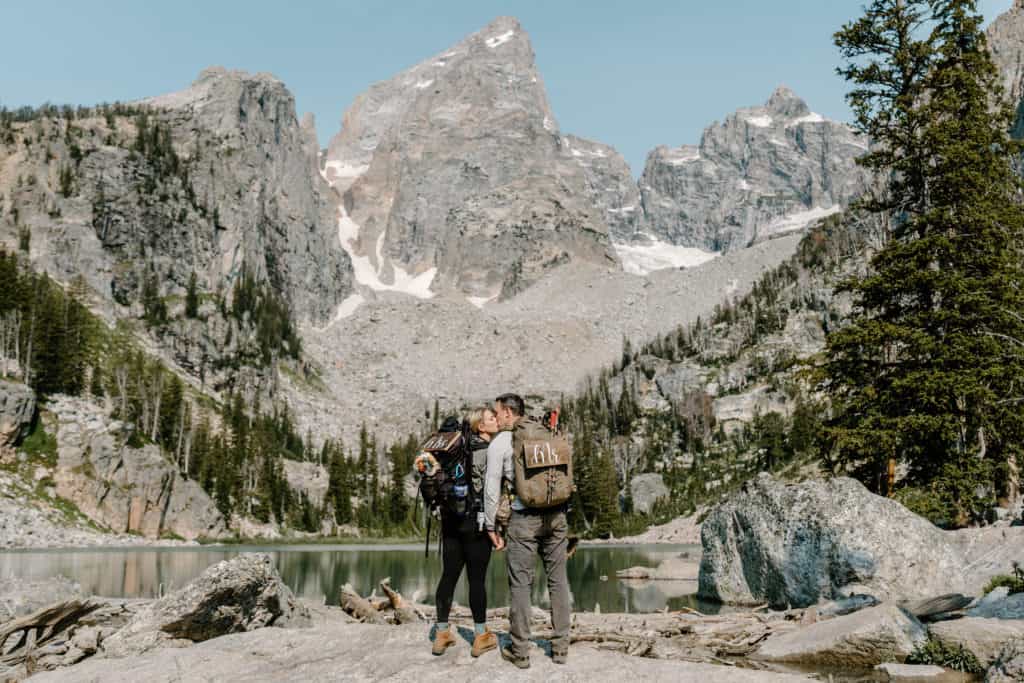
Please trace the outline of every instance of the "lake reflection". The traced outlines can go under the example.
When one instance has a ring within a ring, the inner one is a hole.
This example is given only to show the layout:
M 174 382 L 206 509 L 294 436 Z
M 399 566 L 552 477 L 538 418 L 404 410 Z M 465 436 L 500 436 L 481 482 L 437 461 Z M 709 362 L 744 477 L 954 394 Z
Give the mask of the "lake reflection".
M 176 548 L 126 548 L 0 552 L 0 576 L 35 578 L 63 575 L 79 582 L 87 593 L 112 597 L 154 597 L 183 586 L 209 566 L 244 552 L 266 552 L 272 555 L 285 582 L 301 597 L 337 604 L 340 586 L 347 582 L 366 596 L 382 578 L 390 576 L 392 585 L 408 597 L 432 604 L 442 562 L 434 549 L 426 559 L 421 545 L 317 545 L 313 546 L 215 546 Z M 716 607 L 698 603 L 693 596 L 697 587 L 695 581 L 643 582 L 617 580 L 615 571 L 637 565 L 654 566 L 667 557 L 684 553 L 697 560 L 700 555 L 700 546 L 668 545 L 640 546 L 582 546 L 568 563 L 574 610 L 593 611 L 598 604 L 603 612 L 644 612 L 688 606 L 714 612 Z M 509 603 L 504 553 L 493 554 L 488 575 L 488 602 L 491 607 Z M 533 603 L 547 607 L 547 592 L 539 562 Z M 457 603 L 467 605 L 467 590 L 463 576 L 455 594 Z

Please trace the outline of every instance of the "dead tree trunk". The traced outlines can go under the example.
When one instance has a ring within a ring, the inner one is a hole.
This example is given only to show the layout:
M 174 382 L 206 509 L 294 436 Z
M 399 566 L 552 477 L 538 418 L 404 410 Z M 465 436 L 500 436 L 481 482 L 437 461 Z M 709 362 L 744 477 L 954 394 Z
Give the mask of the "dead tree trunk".
M 154 364 L 153 372 L 154 376 L 152 380 L 153 402 L 153 413 L 150 440 L 156 444 L 160 421 L 160 410 L 162 398 L 164 379 L 164 374 L 162 370 L 158 365 Z
M 118 393 L 121 400 L 121 418 L 124 422 L 128 420 L 128 367 L 125 363 L 114 369 L 114 381 L 118 386 Z
M 88 601 L 71 600 L 46 607 L 26 616 L 10 620 L 0 628 L 0 663 L 9 666 L 21 665 L 35 650 L 60 636 L 81 619 L 99 608 L 101 604 Z M 7 641 L 14 636 L 18 638 L 13 646 L 8 646 Z
M 387 597 L 394 612 L 397 623 L 402 624 L 419 622 L 423 620 L 413 607 L 405 602 L 400 594 L 390 587 L 390 576 L 381 581 L 379 585 L 382 591 Z
M 384 616 L 367 600 L 360 596 L 350 584 L 346 583 L 341 589 L 340 604 L 342 609 L 364 622 L 375 624 L 387 624 Z

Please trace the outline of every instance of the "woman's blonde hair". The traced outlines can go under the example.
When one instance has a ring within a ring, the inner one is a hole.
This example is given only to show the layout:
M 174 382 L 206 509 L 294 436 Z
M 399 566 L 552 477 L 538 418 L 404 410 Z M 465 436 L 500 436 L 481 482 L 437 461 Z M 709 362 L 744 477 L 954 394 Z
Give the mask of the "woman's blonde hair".
M 470 428 L 473 433 L 479 433 L 479 426 L 486 414 L 494 411 L 487 406 L 475 409 L 468 414 L 467 418 Z

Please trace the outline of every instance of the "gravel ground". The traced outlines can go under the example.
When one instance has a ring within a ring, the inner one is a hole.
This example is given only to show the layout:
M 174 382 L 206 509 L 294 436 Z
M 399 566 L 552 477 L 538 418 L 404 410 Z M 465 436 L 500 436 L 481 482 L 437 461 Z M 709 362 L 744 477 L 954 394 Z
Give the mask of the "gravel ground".
M 302 330 L 305 352 L 322 370 L 317 392 L 286 377 L 283 382 L 302 431 L 321 436 L 340 436 L 352 444 L 362 421 L 386 441 L 423 428 L 436 398 L 443 409 L 487 401 L 505 390 L 557 400 L 561 394 L 575 391 L 588 374 L 612 362 L 620 355 L 624 336 L 640 343 L 713 311 L 715 305 L 728 298 L 743 295 L 762 274 L 792 255 L 801 237 L 799 233 L 733 252 L 692 269 L 655 271 L 646 278 L 577 262 L 564 265 L 510 301 L 486 305 L 481 311 L 463 299 L 441 295 L 427 301 L 400 294 L 362 292 L 367 300 L 350 316 L 323 329 L 307 328 Z

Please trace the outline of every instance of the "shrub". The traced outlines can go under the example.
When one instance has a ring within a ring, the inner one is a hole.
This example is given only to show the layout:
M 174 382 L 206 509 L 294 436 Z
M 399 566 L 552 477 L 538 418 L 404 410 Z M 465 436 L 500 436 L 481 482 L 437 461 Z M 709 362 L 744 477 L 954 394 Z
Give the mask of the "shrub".
M 41 421 L 37 420 L 31 432 L 24 440 L 20 448 L 32 460 L 41 461 L 50 466 L 55 466 L 57 461 L 57 438 L 45 431 Z
M 984 589 L 983 594 L 987 594 L 996 588 L 1006 586 L 1009 590 L 1009 594 L 1024 593 L 1024 571 L 1017 562 L 1013 562 L 1013 575 L 997 575 L 992 577 Z
M 976 674 L 982 673 L 984 669 L 974 654 L 961 645 L 949 646 L 933 638 L 929 638 L 925 643 L 916 647 L 906 660 L 907 664 L 927 664 L 946 667 L 960 672 Z

